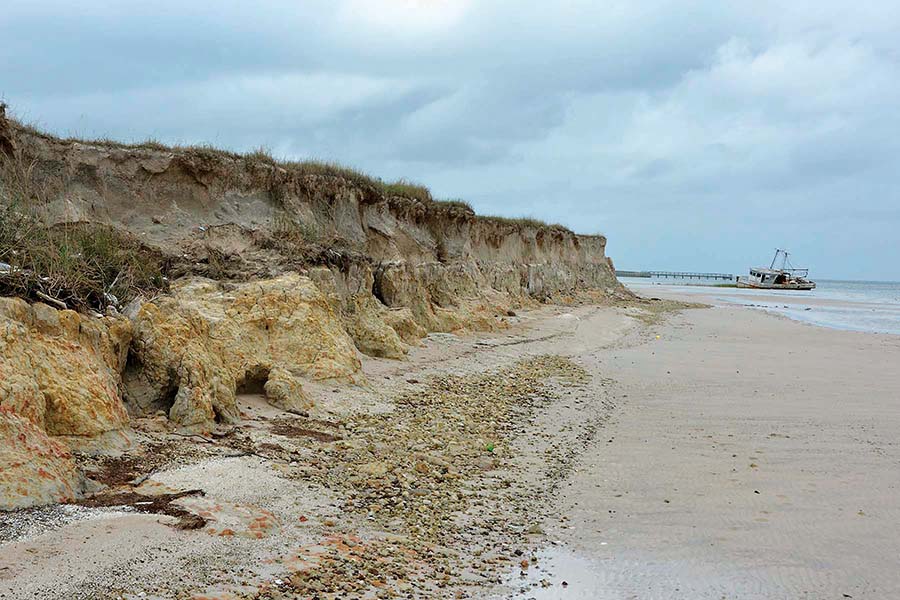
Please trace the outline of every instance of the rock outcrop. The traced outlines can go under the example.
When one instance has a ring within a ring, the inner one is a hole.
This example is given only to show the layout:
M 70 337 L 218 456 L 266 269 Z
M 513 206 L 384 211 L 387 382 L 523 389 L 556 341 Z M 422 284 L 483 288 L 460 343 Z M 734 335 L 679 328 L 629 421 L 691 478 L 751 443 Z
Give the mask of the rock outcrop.
M 69 452 L 69 447 L 90 452 L 129 444 L 128 419 L 119 390 L 121 370 L 124 366 L 131 336 L 131 325 L 126 319 L 110 317 L 95 318 L 37 303 L 31 305 L 20 299 L 0 298 L 0 511 L 74 499 L 80 494 L 82 479 Z
M 192 278 L 175 283 L 171 294 L 143 304 L 134 317 L 134 341 L 131 360 L 125 372 L 125 396 L 130 407 L 142 413 L 165 410 L 173 421 L 184 426 L 205 428 L 216 422 L 233 423 L 239 420 L 234 394 L 242 389 L 264 392 L 271 403 L 285 410 L 302 410 L 309 407 L 310 401 L 303 392 L 302 379 L 354 381 L 358 378 L 360 363 L 354 344 L 325 294 L 308 277 L 290 274 L 273 279 L 239 284 L 221 283 L 206 279 Z
M 77 446 L 104 434 L 123 435 L 128 426 L 128 418 L 119 392 L 120 374 L 124 366 L 131 338 L 131 326 L 127 319 L 116 317 L 93 318 L 68 310 L 58 310 L 41 303 L 29 304 L 20 299 L 0 298 L 0 407 L 27 419 L 49 435 L 64 437 L 72 445 Z
M 70 454 L 63 444 L 52 439 L 31 421 L 0 406 L 0 511 L 73 500 L 81 494 L 82 478 L 77 470 Z
M 364 264 L 358 264 L 347 268 L 343 271 L 339 268 L 330 269 L 322 267 L 310 269 L 309 276 L 328 298 L 335 313 L 341 315 L 345 327 L 357 347 L 362 353 L 372 356 L 397 359 L 403 358 L 407 352 L 406 344 L 418 342 L 412 339 L 405 343 L 396 330 L 391 327 L 386 318 L 389 310 L 372 295 L 374 278 L 370 268 Z

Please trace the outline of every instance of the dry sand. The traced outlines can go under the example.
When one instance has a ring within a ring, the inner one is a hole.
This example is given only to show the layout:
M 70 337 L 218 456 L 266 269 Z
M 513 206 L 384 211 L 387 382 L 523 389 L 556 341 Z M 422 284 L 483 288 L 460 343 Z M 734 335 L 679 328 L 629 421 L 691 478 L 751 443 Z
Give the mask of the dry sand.
M 523 316 L 509 331 L 471 336 L 434 335 L 406 361 L 367 360 L 365 367 L 372 389 L 317 388 L 321 411 L 312 417 L 337 420 L 358 409 L 374 415 L 392 411 L 398 395 L 420 389 L 429 376 L 450 373 L 465 377 L 502 369 L 539 355 L 567 356 L 588 372 L 588 382 L 554 388 L 537 412 L 512 425 L 509 439 L 498 440 L 493 469 L 468 484 L 471 530 L 456 539 L 459 558 L 446 563 L 447 588 L 399 585 L 399 597 L 564 598 L 900 598 L 900 337 L 825 330 L 739 307 L 688 310 L 656 322 L 643 308 L 572 308 L 550 307 Z M 404 537 L 402 529 L 387 536 L 376 520 L 344 511 L 346 490 L 325 488 L 304 476 L 306 449 L 295 445 L 288 455 L 270 426 L 286 416 L 250 397 L 242 399 L 248 437 L 256 448 L 275 448 L 270 455 L 210 456 L 212 445 L 196 440 L 197 457 L 152 474 L 147 485 L 205 489 L 206 497 L 184 499 L 184 506 L 211 510 L 218 532 L 231 527 L 238 535 L 173 529 L 174 517 L 99 510 L 47 511 L 6 516 L 6 543 L 0 538 L 0 598 L 189 598 L 203 591 L 219 598 L 291 598 L 280 585 L 299 548 L 322 547 L 336 536 L 374 547 L 386 557 Z M 258 540 L 247 526 L 260 519 L 273 523 Z

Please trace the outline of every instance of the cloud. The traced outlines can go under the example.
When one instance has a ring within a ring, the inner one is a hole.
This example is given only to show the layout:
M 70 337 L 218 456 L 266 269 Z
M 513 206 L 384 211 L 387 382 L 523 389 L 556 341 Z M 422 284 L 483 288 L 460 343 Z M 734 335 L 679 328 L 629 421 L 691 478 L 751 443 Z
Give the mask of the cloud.
M 374 28 L 384 35 L 401 35 L 417 37 L 429 37 L 452 28 L 460 22 L 473 4 L 468 0 L 348 0 L 339 6 L 338 12 L 339 18 L 351 32 L 359 28 L 367 29 Z
M 88 0 L 74 7 L 69 3 L 10 0 L 0 21 L 0 94 L 17 113 L 57 132 L 179 142 L 209 142 L 243 151 L 263 145 L 288 158 L 318 157 L 339 160 L 387 177 L 407 177 L 429 183 L 438 195 L 467 197 L 480 210 L 505 214 L 531 214 L 587 231 L 606 231 L 612 252 L 621 266 L 743 270 L 750 258 L 774 245 L 794 246 L 835 275 L 856 275 L 853 264 L 868 264 L 866 277 L 900 277 L 900 241 L 896 173 L 900 167 L 900 39 L 895 35 L 900 9 L 895 3 L 818 1 L 725 3 L 710 0 L 570 1 L 553 6 L 504 0 L 358 0 L 263 3 L 161 1 L 140 5 Z M 836 253 L 832 241 L 854 237 L 884 236 Z

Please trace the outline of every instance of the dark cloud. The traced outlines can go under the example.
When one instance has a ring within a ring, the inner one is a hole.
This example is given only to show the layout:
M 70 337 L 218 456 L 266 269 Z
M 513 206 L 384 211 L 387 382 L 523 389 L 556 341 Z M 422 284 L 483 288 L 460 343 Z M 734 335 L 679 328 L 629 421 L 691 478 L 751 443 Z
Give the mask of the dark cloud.
M 0 94 L 20 116 L 59 133 L 187 143 L 208 142 L 242 151 L 264 146 L 287 158 L 317 157 L 343 161 L 385 177 L 407 177 L 428 183 L 438 195 L 466 198 L 484 212 L 530 215 L 564 223 L 582 232 L 607 232 L 616 262 L 625 267 L 742 270 L 772 246 L 788 246 L 826 275 L 900 279 L 900 201 L 895 173 L 900 169 L 900 42 L 896 35 L 900 12 L 897 3 L 817 1 L 726 3 L 709 0 L 574 1 L 553 5 L 507 1 L 411 0 L 272 1 L 264 4 L 161 1 L 147 4 L 91 0 L 79 3 L 7 1 L 0 22 Z

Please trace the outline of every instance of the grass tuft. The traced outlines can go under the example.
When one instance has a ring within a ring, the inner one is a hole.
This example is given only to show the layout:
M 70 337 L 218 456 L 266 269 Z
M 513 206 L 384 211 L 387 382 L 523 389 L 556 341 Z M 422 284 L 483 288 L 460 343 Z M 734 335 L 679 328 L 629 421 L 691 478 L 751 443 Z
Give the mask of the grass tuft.
M 384 196 L 397 196 L 415 199 L 425 203 L 432 202 L 432 197 L 429 189 L 423 185 L 403 179 L 393 182 L 383 182 L 378 180 L 378 187 Z
M 548 223 L 532 217 L 520 217 L 514 218 L 496 215 L 490 215 L 481 217 L 485 220 L 513 227 L 528 227 L 536 229 L 544 229 L 571 233 L 570 228 L 558 223 Z
M 386 182 L 356 169 L 328 161 L 308 160 L 306 161 L 292 161 L 277 163 L 282 167 L 301 176 L 310 175 L 317 175 L 339 177 L 359 186 L 376 188 L 383 196 L 400 196 L 426 202 L 432 202 L 431 193 L 426 186 L 403 179 L 391 182 Z
M 443 207 L 462 209 L 472 214 L 476 213 L 469 203 L 461 199 L 438 199 L 433 201 L 435 205 Z
M 244 155 L 244 158 L 253 161 L 258 161 L 273 165 L 278 165 L 278 161 L 274 157 L 268 148 L 262 146 Z
M 279 212 L 274 216 L 272 226 L 272 236 L 279 240 L 299 245 L 308 245 L 316 243 L 320 240 L 321 234 L 315 223 L 309 223 L 292 219 L 287 213 Z

